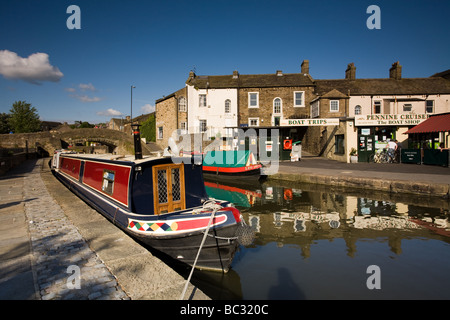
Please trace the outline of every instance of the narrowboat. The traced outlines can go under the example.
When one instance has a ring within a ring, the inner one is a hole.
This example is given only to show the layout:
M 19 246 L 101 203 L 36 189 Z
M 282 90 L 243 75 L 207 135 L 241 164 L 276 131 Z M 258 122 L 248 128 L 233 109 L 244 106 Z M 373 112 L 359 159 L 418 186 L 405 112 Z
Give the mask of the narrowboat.
M 229 202 L 208 198 L 204 183 L 201 164 L 194 164 L 191 157 L 126 156 L 122 157 L 109 154 L 99 155 L 77 154 L 61 152 L 56 152 L 52 161 L 52 170 L 55 176 L 72 191 L 102 214 L 114 224 L 139 241 L 177 260 L 199 269 L 227 272 L 231 265 L 234 255 L 247 228 L 240 212 Z
M 203 159 L 203 172 L 206 174 L 229 176 L 243 176 L 260 178 L 262 164 L 257 163 L 256 159 L 253 153 L 248 150 L 233 150 L 231 151 L 213 151 L 207 152 Z

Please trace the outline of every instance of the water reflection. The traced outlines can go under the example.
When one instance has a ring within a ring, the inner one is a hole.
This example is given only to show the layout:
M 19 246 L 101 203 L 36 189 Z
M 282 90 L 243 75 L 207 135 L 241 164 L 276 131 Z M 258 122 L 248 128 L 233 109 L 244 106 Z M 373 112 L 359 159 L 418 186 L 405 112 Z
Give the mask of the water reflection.
M 391 291 L 383 290 L 380 298 L 391 298 L 395 290 L 394 298 L 429 298 L 421 290 L 432 291 L 435 298 L 450 297 L 444 287 L 450 285 L 450 277 L 446 271 L 450 264 L 449 245 L 450 241 L 449 208 L 448 200 L 362 191 L 337 190 L 315 185 L 300 185 L 271 182 L 235 183 L 214 180 L 205 183 L 209 196 L 233 202 L 242 212 L 246 221 L 255 231 L 256 237 L 253 244 L 242 248 L 235 259 L 230 277 L 234 285 L 227 286 L 227 275 L 220 280 L 218 292 L 229 291 L 236 294 L 224 298 L 261 299 L 279 299 L 338 298 L 331 293 L 332 289 L 318 290 L 324 277 L 343 273 L 343 279 L 335 278 L 330 282 L 344 295 L 339 298 L 377 298 L 363 286 L 348 286 L 352 281 L 364 283 L 364 279 L 357 278 L 349 271 L 373 263 L 385 263 L 384 270 L 392 270 Z M 441 281 L 425 281 L 419 291 L 396 291 L 413 277 L 425 277 L 409 265 L 422 265 L 426 268 L 432 251 L 434 260 L 427 273 L 432 279 L 441 277 Z M 323 274 L 314 281 L 317 269 L 322 269 Z M 393 258 L 402 262 L 398 265 L 390 263 Z M 262 285 L 257 277 L 264 279 L 266 284 Z M 329 270 L 326 265 L 333 265 Z M 214 293 L 208 292 L 215 299 Z

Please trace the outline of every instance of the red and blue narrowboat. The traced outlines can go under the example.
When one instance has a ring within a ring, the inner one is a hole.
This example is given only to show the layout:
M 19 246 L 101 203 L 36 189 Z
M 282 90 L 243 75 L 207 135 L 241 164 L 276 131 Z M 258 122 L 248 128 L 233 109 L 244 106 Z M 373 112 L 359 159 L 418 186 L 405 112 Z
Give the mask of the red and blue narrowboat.
M 227 272 L 231 265 L 233 257 L 239 245 L 239 236 L 247 227 L 239 211 L 229 202 L 218 200 L 211 201 L 206 192 L 201 165 L 194 164 L 191 157 L 161 157 L 139 156 L 120 157 L 109 154 L 103 155 L 87 155 L 56 152 L 52 162 L 52 168 L 55 176 L 81 198 L 110 220 L 114 224 L 139 241 L 175 259 L 200 269 Z
M 208 174 L 227 176 L 251 176 L 259 178 L 261 174 L 261 164 L 257 163 L 255 156 L 250 150 L 234 150 L 230 151 L 213 151 L 207 152 L 203 159 L 203 173 Z

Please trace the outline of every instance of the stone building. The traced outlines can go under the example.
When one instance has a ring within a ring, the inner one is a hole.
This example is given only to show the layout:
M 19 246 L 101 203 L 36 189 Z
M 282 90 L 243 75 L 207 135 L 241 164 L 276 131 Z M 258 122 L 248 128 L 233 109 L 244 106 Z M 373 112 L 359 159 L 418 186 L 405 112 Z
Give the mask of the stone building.
M 183 134 L 187 129 L 187 101 L 186 88 L 183 88 L 175 92 L 156 101 L 155 107 L 156 139 L 156 144 L 162 148 L 168 147 L 168 139 L 171 137 L 175 137 L 176 134 Z
M 262 74 L 242 75 L 236 70 L 231 75 L 208 76 L 200 76 L 191 71 L 184 88 L 162 99 L 156 101 L 157 142 L 163 147 L 167 146 L 167 139 L 175 132 L 185 132 L 190 134 L 205 133 L 208 139 L 234 138 L 238 129 L 248 130 L 253 128 L 258 134 L 263 129 L 277 129 L 279 133 L 279 140 L 275 141 L 279 146 L 281 160 L 290 159 L 291 148 L 284 148 L 286 141 L 293 143 L 301 141 L 303 150 L 313 154 L 349 163 L 349 153 L 352 148 L 358 149 L 359 161 L 368 161 L 370 154 L 381 148 L 385 147 L 388 139 L 396 139 L 403 143 L 404 148 L 408 147 L 408 136 L 403 134 L 410 128 L 427 119 L 430 114 L 450 112 L 450 81 L 445 77 L 449 72 L 440 73 L 428 78 L 402 78 L 402 66 L 396 61 L 386 73 L 390 77 L 379 79 L 357 79 L 356 74 L 356 67 L 352 62 L 348 65 L 343 79 L 314 79 L 309 73 L 309 60 L 303 60 L 298 73 L 284 73 L 279 70 L 271 74 Z M 432 138 L 441 141 L 448 138 L 440 136 Z

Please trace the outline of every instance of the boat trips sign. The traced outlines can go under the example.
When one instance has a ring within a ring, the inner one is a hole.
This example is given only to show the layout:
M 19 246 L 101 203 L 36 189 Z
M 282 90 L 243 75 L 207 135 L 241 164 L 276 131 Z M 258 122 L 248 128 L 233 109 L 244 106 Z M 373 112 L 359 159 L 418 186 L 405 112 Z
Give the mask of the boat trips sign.
M 280 125 L 283 126 L 339 126 L 339 119 L 337 118 L 317 118 L 313 119 L 283 119 L 280 121 Z
M 383 125 L 387 126 L 392 125 L 392 126 L 397 125 L 416 125 L 428 119 L 429 115 L 427 114 L 374 114 L 368 115 L 355 116 L 355 126 L 362 126 Z

